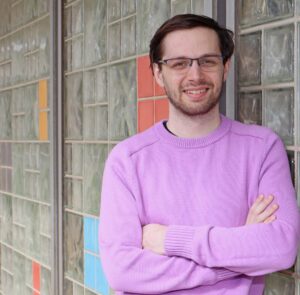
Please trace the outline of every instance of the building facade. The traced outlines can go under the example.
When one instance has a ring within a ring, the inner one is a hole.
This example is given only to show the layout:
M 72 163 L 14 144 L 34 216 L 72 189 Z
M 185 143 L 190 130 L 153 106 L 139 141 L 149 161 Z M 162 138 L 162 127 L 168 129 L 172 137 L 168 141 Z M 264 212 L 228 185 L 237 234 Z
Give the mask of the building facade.
M 222 96 L 221 107 L 222 113 L 244 122 L 268 126 L 280 135 L 286 146 L 295 187 L 300 195 L 300 76 L 300 0 L 226 0 L 37 0 L 0 0 L 0 258 L 0 295 L 36 294 L 79 295 L 113 294 L 103 273 L 98 250 L 97 233 L 99 222 L 101 180 L 104 164 L 109 151 L 120 141 L 149 127 L 168 116 L 168 102 L 164 92 L 154 81 L 149 65 L 148 51 L 149 41 L 157 28 L 172 15 L 189 12 L 211 16 L 234 31 L 237 50 L 232 62 L 232 68 Z M 291 269 L 270 275 L 266 279 L 266 295 L 300 295 L 300 258 Z

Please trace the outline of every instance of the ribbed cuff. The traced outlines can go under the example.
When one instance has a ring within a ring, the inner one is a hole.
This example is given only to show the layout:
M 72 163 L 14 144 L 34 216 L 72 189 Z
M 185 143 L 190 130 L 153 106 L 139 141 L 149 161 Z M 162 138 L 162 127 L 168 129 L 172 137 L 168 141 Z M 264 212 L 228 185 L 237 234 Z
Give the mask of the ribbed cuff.
M 179 256 L 191 259 L 192 255 L 192 242 L 194 237 L 195 231 L 196 230 L 192 227 L 186 226 L 176 226 L 172 225 L 168 227 L 168 228 L 165 239 L 165 251 L 166 255 L 171 256 Z
M 240 275 L 240 274 L 223 268 L 219 268 L 221 269 L 216 269 L 217 282 L 223 280 L 235 277 Z

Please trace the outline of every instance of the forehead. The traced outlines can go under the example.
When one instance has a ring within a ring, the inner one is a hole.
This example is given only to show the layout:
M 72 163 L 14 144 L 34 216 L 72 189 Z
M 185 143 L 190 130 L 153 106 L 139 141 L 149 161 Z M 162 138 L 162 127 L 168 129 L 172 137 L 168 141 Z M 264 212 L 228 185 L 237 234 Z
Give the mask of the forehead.
M 210 28 L 200 27 L 195 28 L 175 31 L 167 34 L 163 40 L 162 47 L 162 58 L 169 58 L 183 56 L 194 57 L 198 57 L 204 54 L 213 53 L 220 54 L 219 38 L 216 32 Z

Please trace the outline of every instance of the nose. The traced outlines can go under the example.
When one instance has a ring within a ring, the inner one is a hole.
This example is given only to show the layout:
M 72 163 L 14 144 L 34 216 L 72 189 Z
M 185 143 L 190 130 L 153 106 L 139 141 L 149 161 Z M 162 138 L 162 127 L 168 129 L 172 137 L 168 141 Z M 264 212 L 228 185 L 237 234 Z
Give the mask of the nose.
M 202 79 L 203 77 L 203 72 L 197 61 L 198 60 L 194 60 L 193 59 L 192 64 L 189 68 L 188 72 L 187 73 L 187 78 L 191 81 L 198 81 Z

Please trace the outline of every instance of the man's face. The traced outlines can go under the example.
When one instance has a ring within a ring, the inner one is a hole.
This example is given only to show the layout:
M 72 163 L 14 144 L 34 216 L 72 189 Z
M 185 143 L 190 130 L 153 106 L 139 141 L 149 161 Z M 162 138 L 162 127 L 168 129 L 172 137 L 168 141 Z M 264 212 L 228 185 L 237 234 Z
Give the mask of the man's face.
M 217 106 L 219 101 L 223 83 L 226 79 L 229 66 L 229 60 L 224 66 L 222 61 L 215 67 L 207 71 L 199 66 L 197 61 L 193 61 L 193 65 L 183 72 L 172 69 L 167 65 L 162 64 L 160 69 L 158 65 L 154 63 L 154 73 L 157 83 L 164 88 L 171 103 L 177 110 L 186 115 L 191 116 L 203 115 L 209 112 Z M 216 32 L 209 28 L 197 27 L 197 28 L 175 31 L 170 33 L 164 38 L 162 46 L 162 60 L 181 57 L 196 58 L 208 55 L 221 55 L 219 44 L 219 40 Z

